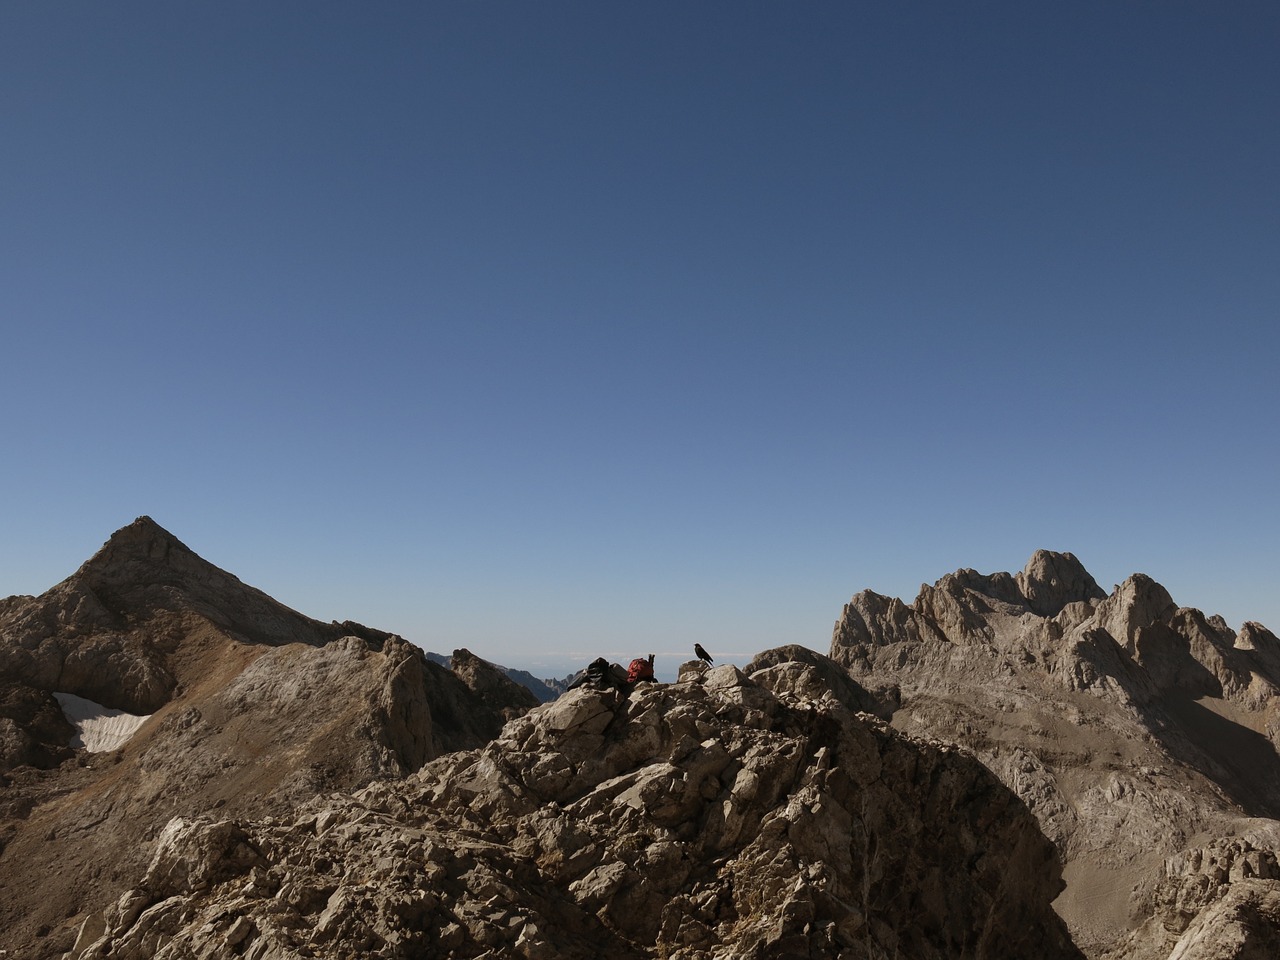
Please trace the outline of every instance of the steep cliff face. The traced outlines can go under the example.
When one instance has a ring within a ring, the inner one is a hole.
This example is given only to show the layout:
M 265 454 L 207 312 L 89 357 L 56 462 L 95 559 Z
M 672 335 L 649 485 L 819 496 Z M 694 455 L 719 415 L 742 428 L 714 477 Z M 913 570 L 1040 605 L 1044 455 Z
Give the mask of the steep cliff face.
M 1280 760 L 1277 734 L 1280 640 L 1260 625 L 1248 623 L 1236 634 L 1219 618 L 1178 606 L 1160 584 L 1137 573 L 1106 596 L 1073 555 L 1039 551 L 1020 574 L 981 575 L 965 569 L 924 587 L 911 605 L 865 591 L 852 598 L 835 627 L 830 655 L 865 686 L 897 686 L 901 702 L 892 722 L 902 730 L 963 745 L 1024 799 L 1065 856 L 1067 889 L 1057 904 L 1080 945 L 1099 955 L 1124 941 L 1137 950 L 1130 931 L 1188 927 L 1189 919 L 1162 916 L 1171 897 L 1155 893 L 1168 886 L 1174 862 L 1213 838 L 1231 838 L 1254 819 L 1280 815 Z
M 581 688 L 510 723 L 488 747 L 441 757 L 407 780 L 379 782 L 353 794 L 319 797 L 297 816 L 250 821 L 176 820 L 164 831 L 144 881 L 86 924 L 75 957 L 127 959 L 236 955 L 258 958 L 315 957 L 743 958 L 804 957 L 935 958 L 1078 957 L 1050 903 L 1061 887 L 1057 855 L 1021 802 L 977 763 L 954 749 L 908 739 L 838 698 L 815 665 L 768 656 L 776 662 L 748 677 L 727 665 L 674 685 L 642 684 L 629 699 Z
M 402 777 L 444 752 L 481 745 L 496 736 L 506 718 L 531 705 L 528 696 L 493 683 L 480 695 L 454 673 L 426 660 L 421 650 L 393 635 L 350 623 L 325 624 L 305 617 L 206 562 L 146 517 L 117 532 L 77 573 L 38 598 L 16 597 L 0 602 L 0 831 L 0 948 L 30 958 L 61 955 L 70 945 L 83 912 L 101 909 L 122 885 L 140 878 L 155 839 L 169 818 L 210 812 L 251 817 L 291 809 L 323 791 L 356 789 L 379 777 Z M 56 691 L 149 717 L 121 749 L 93 755 L 70 748 L 73 732 L 54 696 Z

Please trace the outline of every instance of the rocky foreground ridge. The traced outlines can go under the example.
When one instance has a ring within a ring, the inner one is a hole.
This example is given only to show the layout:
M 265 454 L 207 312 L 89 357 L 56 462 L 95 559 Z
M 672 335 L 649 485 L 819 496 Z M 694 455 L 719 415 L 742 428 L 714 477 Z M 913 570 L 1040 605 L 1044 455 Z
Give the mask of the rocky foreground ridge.
M 952 748 L 909 739 L 838 698 L 818 667 L 789 660 L 757 669 L 687 667 L 676 685 L 642 684 L 629 699 L 582 688 L 511 722 L 488 747 L 441 757 L 404 781 L 381 781 L 353 794 L 319 798 L 299 815 L 247 823 L 203 818 L 173 821 L 163 834 L 145 879 L 87 927 L 75 957 L 124 959 L 241 956 L 264 960 L 298 957 L 735 958 L 816 957 L 1078 957 L 1050 903 L 1061 887 L 1056 852 L 1022 804 L 977 762 Z
M 1276 869 L 1280 807 L 1280 640 L 1259 623 L 1246 623 L 1235 632 L 1221 619 L 1175 603 L 1162 585 L 1137 573 L 1107 595 L 1072 554 L 1039 551 L 1018 574 L 957 571 L 922 589 L 912 604 L 866 591 L 853 596 L 835 627 L 829 655 L 862 684 L 895 690 L 896 728 L 958 744 L 978 758 L 1023 799 L 1064 856 L 1067 890 L 1056 904 L 1080 946 L 1091 954 L 1127 958 L 1280 956 L 1280 874 Z

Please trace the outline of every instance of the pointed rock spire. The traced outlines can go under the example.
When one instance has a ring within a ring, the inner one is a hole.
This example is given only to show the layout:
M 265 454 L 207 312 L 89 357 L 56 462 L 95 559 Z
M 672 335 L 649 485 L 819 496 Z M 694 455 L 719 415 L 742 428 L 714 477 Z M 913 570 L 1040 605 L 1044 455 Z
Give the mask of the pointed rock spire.
M 1135 653 L 1135 642 L 1139 630 L 1158 622 L 1167 620 L 1177 611 L 1177 606 L 1168 592 L 1163 586 L 1145 574 L 1137 573 L 1132 575 L 1109 597 L 1100 604 L 1096 618 L 1097 622 L 1119 643 L 1131 653 Z

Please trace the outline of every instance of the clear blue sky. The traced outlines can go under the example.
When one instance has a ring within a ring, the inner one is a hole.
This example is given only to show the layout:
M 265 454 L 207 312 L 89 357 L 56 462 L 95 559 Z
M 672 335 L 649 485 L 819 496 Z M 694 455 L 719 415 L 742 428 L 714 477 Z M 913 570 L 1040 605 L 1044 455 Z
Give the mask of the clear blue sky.
M 0 8 L 0 595 L 41 592 L 69 574 L 117 528 L 147 513 L 206 558 L 310 616 L 363 621 L 444 653 L 458 647 L 548 676 L 594 655 L 656 652 L 673 666 L 697 639 L 727 660 L 793 641 L 824 651 L 844 601 L 863 587 L 904 598 L 953 569 L 1018 570 L 1037 547 L 1075 552 L 1105 588 L 1139 570 L 1167 585 L 1177 602 L 1279 629 L 1280 9 L 1274 2 L 925 3 L 309 3 L 9 3 Z

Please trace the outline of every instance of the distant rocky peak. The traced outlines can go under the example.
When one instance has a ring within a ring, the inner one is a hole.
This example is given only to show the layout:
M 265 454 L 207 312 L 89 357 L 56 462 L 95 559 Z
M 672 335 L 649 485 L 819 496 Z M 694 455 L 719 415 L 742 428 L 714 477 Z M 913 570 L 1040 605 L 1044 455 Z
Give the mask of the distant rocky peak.
M 1114 592 L 1099 605 L 1097 616 L 1098 623 L 1118 642 L 1132 653 L 1138 631 L 1155 623 L 1166 621 L 1178 610 L 1177 606 L 1168 592 L 1163 586 L 1145 574 L 1135 573 L 1118 586 Z
M 939 642 L 943 643 L 1016 645 L 1034 621 L 1055 621 L 1044 628 L 1060 636 L 1064 630 L 1076 628 L 1098 615 L 1098 625 L 1107 627 L 1116 640 L 1133 652 L 1133 638 L 1137 630 L 1159 620 L 1165 623 L 1177 609 L 1165 590 L 1145 575 L 1135 575 L 1110 599 L 1073 554 L 1038 549 L 1021 572 L 984 574 L 967 567 L 945 575 L 932 585 L 924 585 L 911 605 L 864 590 L 852 598 L 834 628 L 832 658 L 845 665 L 858 661 L 863 647 L 881 647 L 899 643 Z
M 1103 599 L 1107 596 L 1077 558 L 1069 552 L 1055 552 L 1041 549 L 1034 553 L 1022 571 L 1013 578 L 1031 611 L 1046 618 L 1055 616 L 1070 603 Z
M 933 624 L 918 616 L 915 607 L 904 604 L 900 599 L 879 594 L 869 590 L 862 590 L 845 605 L 841 618 L 834 624 L 833 649 L 855 648 L 863 644 L 885 645 L 900 642 L 917 643 L 928 640 L 937 641 L 945 640 Z
M 1262 624 L 1254 621 L 1247 621 L 1241 626 L 1235 645 L 1238 649 L 1261 650 L 1280 652 L 1280 639 Z
M 1006 572 L 982 574 L 972 568 L 963 568 L 942 577 L 931 587 L 923 585 L 915 604 L 916 609 L 922 609 L 921 601 L 930 602 L 934 594 L 942 592 L 959 600 L 966 591 L 1016 607 L 1025 607 L 1040 617 L 1054 617 L 1070 604 L 1080 602 L 1098 602 L 1107 596 L 1074 554 L 1040 549 L 1035 552 L 1021 572 L 1013 575 Z
M 963 568 L 941 578 L 932 587 L 923 586 L 911 608 L 915 614 L 931 624 L 948 640 L 959 643 L 990 642 L 1022 631 L 1020 620 L 1029 614 L 1046 619 L 1055 617 L 1071 604 L 1093 605 L 1106 595 L 1072 554 L 1038 550 L 1021 573 L 1014 575 L 1004 572 L 982 574 L 970 568 Z
M 1242 651 L 1249 658 L 1251 669 L 1264 674 L 1275 686 L 1280 687 L 1280 639 L 1263 625 L 1253 621 L 1248 621 L 1243 624 L 1232 645 L 1235 650 Z
M 174 546 L 185 548 L 176 537 L 149 516 L 143 515 L 113 533 L 103 547 L 116 550 L 135 551 L 141 550 L 147 555 L 154 555 L 157 550 L 166 550 Z
M 148 516 L 141 516 L 112 534 L 106 542 L 77 572 L 78 577 L 105 575 L 111 579 L 136 564 L 152 565 L 156 563 L 205 563 L 183 543 Z
M 1016 579 L 1006 572 L 999 572 L 989 575 L 984 575 L 971 568 L 964 568 L 944 576 L 931 588 L 922 585 L 920 596 L 926 596 L 933 591 L 943 591 L 957 597 L 966 589 L 1003 602 L 1019 606 L 1023 605 L 1025 601 Z

